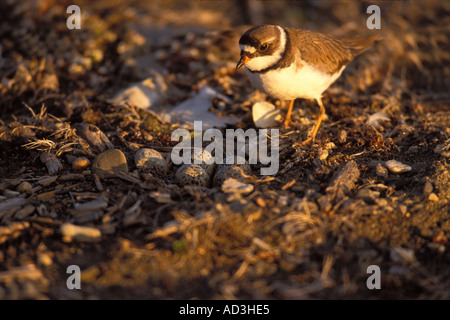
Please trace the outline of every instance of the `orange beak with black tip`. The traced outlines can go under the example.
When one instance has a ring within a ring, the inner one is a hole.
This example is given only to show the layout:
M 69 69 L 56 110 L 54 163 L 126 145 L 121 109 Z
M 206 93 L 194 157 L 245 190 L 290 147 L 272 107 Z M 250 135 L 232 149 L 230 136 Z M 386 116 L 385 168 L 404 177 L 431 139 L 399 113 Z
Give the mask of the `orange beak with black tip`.
M 240 68 L 247 63 L 250 59 L 249 57 L 244 54 L 246 53 L 241 53 L 241 57 L 236 67 L 236 69 L 239 69 Z

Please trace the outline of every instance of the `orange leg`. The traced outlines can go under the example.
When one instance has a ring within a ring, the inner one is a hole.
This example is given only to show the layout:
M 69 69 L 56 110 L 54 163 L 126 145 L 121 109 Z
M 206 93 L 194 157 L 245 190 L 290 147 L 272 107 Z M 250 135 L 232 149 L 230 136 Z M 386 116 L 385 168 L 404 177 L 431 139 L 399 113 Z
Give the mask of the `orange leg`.
M 293 100 L 291 100 L 289 106 L 284 123 L 284 129 L 287 129 L 293 125 L 293 122 L 291 120 L 291 115 L 295 99 Z
M 321 98 L 318 98 L 316 99 L 319 105 L 320 109 L 319 113 L 318 118 L 315 125 L 312 133 L 310 137 L 301 143 L 300 145 L 313 144 L 315 140 L 315 137 L 317 133 L 321 123 L 325 115 L 325 109 L 321 100 Z

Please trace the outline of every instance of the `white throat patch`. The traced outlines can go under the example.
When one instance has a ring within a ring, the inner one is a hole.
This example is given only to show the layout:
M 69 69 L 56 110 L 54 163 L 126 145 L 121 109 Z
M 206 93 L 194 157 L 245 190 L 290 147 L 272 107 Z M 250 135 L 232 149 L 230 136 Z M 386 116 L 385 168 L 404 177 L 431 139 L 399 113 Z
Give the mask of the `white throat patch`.
M 272 55 L 257 57 L 252 58 L 251 60 L 246 63 L 245 67 L 251 71 L 260 71 L 270 67 L 274 65 L 281 59 L 283 54 L 285 50 L 286 42 L 286 33 L 284 29 L 279 26 L 277 26 L 280 32 L 280 46 Z M 241 49 L 250 53 L 256 52 L 256 49 L 252 47 L 244 46 L 248 49 L 253 49 L 253 52 L 249 50 L 244 50 L 241 46 Z

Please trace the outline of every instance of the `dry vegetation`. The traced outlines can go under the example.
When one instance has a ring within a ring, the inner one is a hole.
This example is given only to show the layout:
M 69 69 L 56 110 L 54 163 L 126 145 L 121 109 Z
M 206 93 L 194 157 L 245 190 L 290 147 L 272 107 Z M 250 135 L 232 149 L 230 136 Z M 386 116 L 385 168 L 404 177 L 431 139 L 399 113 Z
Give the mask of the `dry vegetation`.
M 238 2 L 128 1 L 81 1 L 83 30 L 67 30 L 64 1 L 41 1 L 1 1 L 0 12 L 0 299 L 85 299 L 89 298 L 226 299 L 390 298 L 449 299 L 450 271 L 449 157 L 450 153 L 450 2 L 441 1 L 381 2 L 383 40 L 357 59 L 324 97 L 328 118 L 322 125 L 314 147 L 292 147 L 293 142 L 304 139 L 318 109 L 313 102 L 297 101 L 292 120 L 299 124 L 299 131 L 281 131 L 280 170 L 274 177 L 259 177 L 259 166 L 252 167 L 252 174 L 244 181 L 254 186 L 254 191 L 246 195 L 222 192 L 221 188 L 181 187 L 175 184 L 173 170 L 166 176 L 137 171 L 133 159 L 136 150 L 145 146 L 167 153 L 171 150 L 170 132 L 178 125 L 162 123 L 151 114 L 133 106 L 119 107 L 107 99 L 132 82 L 144 80 L 150 69 L 162 70 L 170 89 L 160 106 L 175 106 L 206 83 L 228 97 L 233 103 L 214 101 L 213 112 L 243 117 L 234 128 L 252 129 L 251 104 L 266 97 L 253 89 L 242 71 L 234 71 L 239 53 L 237 43 L 240 33 L 248 27 Z M 303 27 L 339 37 L 364 37 L 376 32 L 365 29 L 367 3 L 331 1 L 272 1 L 252 9 L 253 21 Z M 74 156 L 93 159 L 110 144 L 126 153 L 130 172 L 114 179 L 94 179 L 89 168 L 77 172 L 69 163 Z M 100 230 L 102 236 L 94 242 L 62 238 L 61 226 L 67 222 Z M 82 271 L 82 290 L 73 291 L 66 289 L 66 266 L 78 264 Z M 413 167 L 407 173 L 384 175 L 377 166 L 392 158 Z M 366 289 L 367 267 L 374 264 L 382 268 L 382 290 Z M 97 140 L 89 140 L 90 131 L 98 133 Z M 87 203 L 93 206 L 82 210 L 77 205 Z

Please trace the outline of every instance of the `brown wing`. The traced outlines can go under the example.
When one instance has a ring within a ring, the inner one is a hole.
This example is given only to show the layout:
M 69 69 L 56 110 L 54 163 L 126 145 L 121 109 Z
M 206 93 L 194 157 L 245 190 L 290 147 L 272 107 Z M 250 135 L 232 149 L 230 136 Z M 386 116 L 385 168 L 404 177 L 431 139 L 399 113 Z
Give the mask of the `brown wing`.
M 304 30 L 285 28 L 291 38 L 294 39 L 297 46 L 291 49 L 299 51 L 301 59 L 307 63 L 326 73 L 331 74 L 339 71 L 342 67 L 346 65 L 357 55 L 369 47 L 375 39 L 375 37 L 361 40 L 342 40 L 334 39 L 322 34 Z

